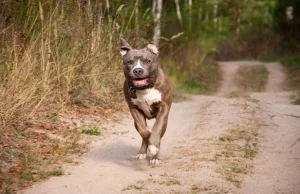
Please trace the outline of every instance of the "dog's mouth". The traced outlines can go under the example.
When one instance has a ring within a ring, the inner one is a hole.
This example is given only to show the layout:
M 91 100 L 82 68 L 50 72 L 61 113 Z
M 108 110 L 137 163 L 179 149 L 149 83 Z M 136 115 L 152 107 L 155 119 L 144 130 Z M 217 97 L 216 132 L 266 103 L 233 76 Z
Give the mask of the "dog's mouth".
M 149 78 L 136 78 L 138 79 L 133 79 L 132 82 L 134 86 L 139 87 L 146 86 L 148 83 Z

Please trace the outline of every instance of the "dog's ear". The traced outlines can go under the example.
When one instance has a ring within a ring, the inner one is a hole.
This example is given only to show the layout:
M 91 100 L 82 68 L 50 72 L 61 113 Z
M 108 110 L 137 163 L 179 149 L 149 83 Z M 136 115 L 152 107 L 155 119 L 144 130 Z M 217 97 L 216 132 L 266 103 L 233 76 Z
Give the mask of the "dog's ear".
M 122 38 L 120 38 L 120 53 L 122 57 L 126 55 L 130 49 L 131 51 L 132 49 L 132 47 Z
M 148 44 L 146 47 L 146 49 L 153 53 L 154 54 L 158 56 L 159 52 L 157 47 L 156 46 L 152 44 Z

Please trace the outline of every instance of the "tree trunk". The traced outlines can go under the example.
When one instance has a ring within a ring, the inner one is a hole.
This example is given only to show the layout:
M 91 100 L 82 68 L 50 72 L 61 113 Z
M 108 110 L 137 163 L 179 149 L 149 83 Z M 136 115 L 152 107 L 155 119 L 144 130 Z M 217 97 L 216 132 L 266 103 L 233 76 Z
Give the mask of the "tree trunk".
M 214 28 L 217 29 L 218 27 L 218 16 L 217 18 L 218 10 L 218 0 L 216 0 L 214 6 L 214 12 L 213 10 L 214 17 L 213 15 Z
M 234 13 L 233 17 L 232 30 L 235 35 L 238 35 L 240 30 L 239 28 L 240 22 L 240 20 L 241 8 L 244 2 L 244 0 L 239 0 L 241 1 L 238 1 L 235 7 Z
M 139 21 L 139 0 L 136 0 L 135 13 L 135 27 L 136 37 L 139 41 L 139 28 L 140 30 Z M 138 41 L 138 45 L 139 47 L 139 43 Z
M 202 21 L 202 11 L 203 13 L 202 7 L 202 3 L 201 2 L 203 1 L 199 0 L 198 0 L 199 2 L 198 15 L 198 20 L 201 21 Z
M 154 18 L 155 27 L 154 27 L 153 44 L 156 45 L 158 48 L 160 39 L 161 33 L 161 21 L 162 5 L 162 1 L 164 0 L 153 0 L 153 5 L 152 10 Z
M 179 23 L 180 23 L 182 29 L 183 27 L 183 23 L 180 9 L 179 0 L 175 0 L 176 10 L 177 15 Z
M 189 0 L 188 4 L 189 8 L 189 29 L 191 32 L 192 28 L 192 21 L 193 23 L 192 19 L 193 15 L 192 17 L 192 0 Z

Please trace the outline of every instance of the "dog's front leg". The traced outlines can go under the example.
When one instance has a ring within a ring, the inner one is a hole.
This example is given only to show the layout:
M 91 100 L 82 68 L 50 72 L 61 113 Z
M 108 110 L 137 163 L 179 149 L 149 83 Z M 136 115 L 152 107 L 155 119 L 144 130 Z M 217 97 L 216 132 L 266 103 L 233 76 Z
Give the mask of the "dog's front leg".
M 148 143 L 148 150 L 151 156 L 150 164 L 159 164 L 160 162 L 159 156 L 160 146 L 160 142 L 166 130 L 167 126 L 169 110 L 170 109 L 168 105 L 165 103 L 163 103 L 160 107 L 156 120 L 152 129 L 151 135 L 150 135 Z
M 150 136 L 150 132 L 148 131 L 146 123 L 146 119 L 144 115 L 137 109 L 133 107 L 134 108 L 130 108 L 130 110 L 131 114 L 134 119 L 134 124 L 136 129 L 139 133 L 141 136 L 143 140 L 142 139 L 142 144 L 139 152 L 137 156 L 136 157 L 137 160 L 144 159 L 146 159 L 146 156 L 148 144 L 148 140 Z

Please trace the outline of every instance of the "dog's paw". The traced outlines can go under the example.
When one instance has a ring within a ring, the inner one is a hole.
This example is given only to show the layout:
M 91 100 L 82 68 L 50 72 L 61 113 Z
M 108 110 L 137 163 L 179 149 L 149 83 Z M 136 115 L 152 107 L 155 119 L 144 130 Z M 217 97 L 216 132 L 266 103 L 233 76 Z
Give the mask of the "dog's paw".
M 135 159 L 138 160 L 142 160 L 146 159 L 146 154 L 139 154 L 135 156 Z
M 161 160 L 157 159 L 151 159 L 149 163 L 151 164 L 149 165 L 157 165 L 161 163 Z
M 148 151 L 151 156 L 152 157 L 156 155 L 159 151 L 159 147 L 158 149 L 157 147 L 153 145 L 149 145 L 148 147 Z

